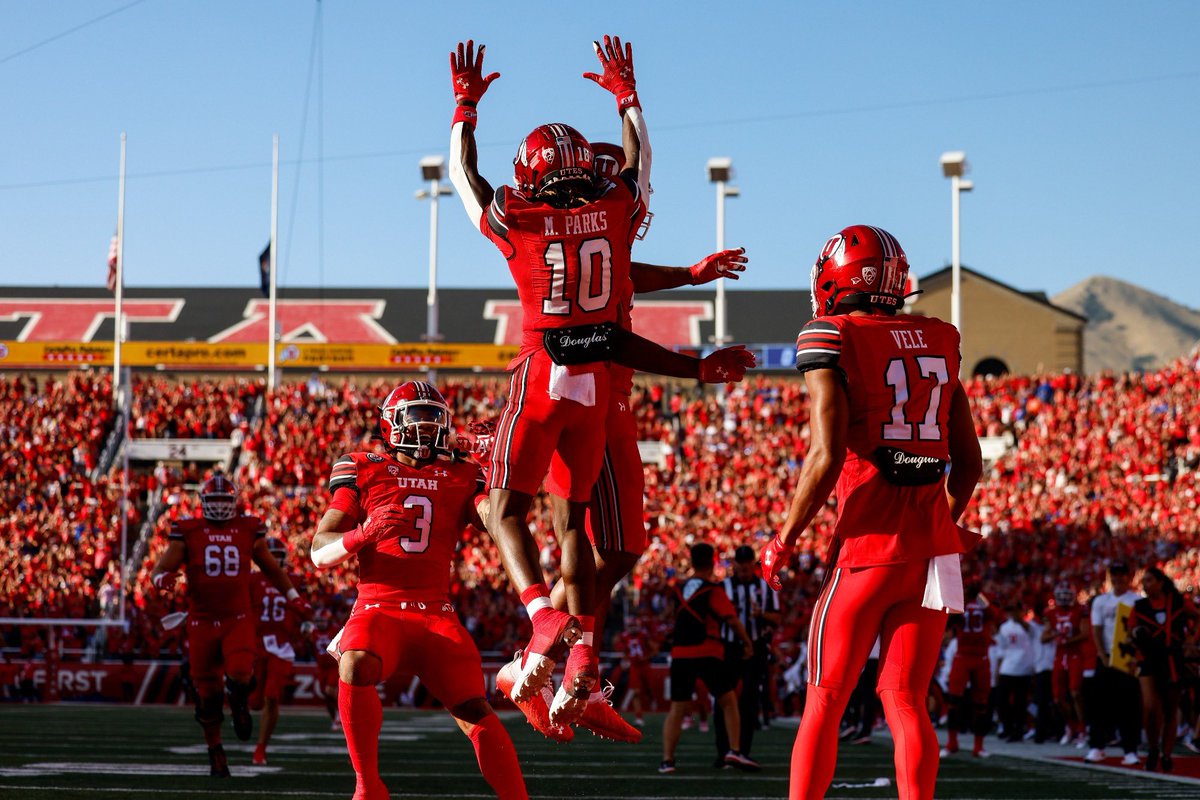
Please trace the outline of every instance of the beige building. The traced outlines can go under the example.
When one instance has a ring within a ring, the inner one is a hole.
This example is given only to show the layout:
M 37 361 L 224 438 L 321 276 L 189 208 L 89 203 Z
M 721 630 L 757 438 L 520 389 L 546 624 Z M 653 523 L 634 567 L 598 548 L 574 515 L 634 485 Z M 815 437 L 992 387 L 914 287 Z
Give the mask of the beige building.
M 1051 303 L 1043 292 L 1025 292 L 964 267 L 961 271 L 962 299 L 962 362 L 964 375 L 1015 373 L 1029 375 L 1041 371 L 1082 371 L 1085 317 Z M 951 269 L 947 267 L 920 279 L 921 294 L 914 301 L 912 312 L 950 320 Z

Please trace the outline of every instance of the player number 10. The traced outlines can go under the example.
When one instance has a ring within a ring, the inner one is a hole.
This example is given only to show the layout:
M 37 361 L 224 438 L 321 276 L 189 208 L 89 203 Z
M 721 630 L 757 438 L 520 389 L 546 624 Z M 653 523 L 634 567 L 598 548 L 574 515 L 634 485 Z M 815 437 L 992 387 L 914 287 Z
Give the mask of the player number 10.
M 611 282 L 612 251 L 609 241 L 603 238 L 593 238 L 582 241 L 578 251 L 579 272 L 577 300 L 579 308 L 586 312 L 594 312 L 604 309 L 608 304 L 611 294 Z M 544 260 L 551 272 L 550 295 L 543 299 L 542 313 L 548 315 L 569 315 L 571 311 L 571 302 L 566 296 L 567 267 L 564 242 L 551 242 L 545 250 Z M 600 272 L 598 289 L 593 293 L 594 274 L 598 264 Z

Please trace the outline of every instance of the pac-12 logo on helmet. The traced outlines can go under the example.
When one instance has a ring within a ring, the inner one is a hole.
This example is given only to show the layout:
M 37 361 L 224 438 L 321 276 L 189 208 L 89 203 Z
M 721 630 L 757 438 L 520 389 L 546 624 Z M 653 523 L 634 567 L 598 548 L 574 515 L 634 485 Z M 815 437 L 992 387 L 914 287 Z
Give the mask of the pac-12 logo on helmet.
M 442 395 L 433 385 L 423 381 L 409 381 L 391 390 L 380 409 L 380 432 L 389 447 L 419 461 L 425 461 L 447 452 L 451 420 L 450 408 Z
M 206 520 L 215 521 L 227 521 L 234 518 L 237 514 L 237 502 L 238 488 L 230 479 L 220 473 L 210 478 L 202 485 L 199 493 L 201 505 L 202 515 Z
M 901 306 L 909 269 L 906 255 L 894 236 L 880 228 L 864 225 L 855 225 L 846 228 L 827 241 L 811 270 L 811 296 L 814 318 L 838 313 L 838 307 L 870 307 L 893 311 Z

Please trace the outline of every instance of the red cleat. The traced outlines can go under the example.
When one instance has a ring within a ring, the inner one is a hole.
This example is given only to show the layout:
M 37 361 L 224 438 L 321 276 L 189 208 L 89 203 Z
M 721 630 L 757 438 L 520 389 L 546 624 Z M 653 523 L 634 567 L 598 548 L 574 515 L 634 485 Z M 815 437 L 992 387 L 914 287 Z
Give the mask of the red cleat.
M 603 689 L 603 698 L 592 701 L 590 698 L 584 711 L 576 723 L 589 730 L 594 734 L 602 738 L 636 744 L 642 740 L 642 732 L 627 722 L 613 707 L 609 698 L 613 690 L 611 683 L 606 683 Z
M 390 800 L 390 795 L 382 780 L 378 780 L 369 788 L 360 781 L 357 785 L 352 800 Z
M 524 702 L 540 691 L 541 687 L 548 684 L 556 664 L 582 636 L 582 629 L 577 617 L 550 608 L 535 614 L 534 629 L 529 645 L 524 650 L 525 655 L 523 663 L 519 667 L 511 696 L 514 702 Z
M 266 751 L 265 745 L 261 743 L 257 745 L 252 758 L 252 764 L 262 766 L 267 764 Z
M 513 660 L 501 668 L 497 676 L 497 689 L 510 698 L 524 714 L 530 725 L 541 734 L 558 743 L 569 743 L 574 737 L 574 733 L 570 727 L 555 725 L 549 721 L 549 704 L 554 699 L 550 683 L 543 684 L 540 691 L 534 693 L 529 699 L 519 702 L 513 699 L 513 689 L 521 670 L 522 651 L 517 651 Z
M 555 724 L 564 725 L 576 723 L 585 711 L 592 689 L 598 684 L 599 678 L 598 659 L 594 648 L 589 646 L 576 646 L 571 648 L 567 661 L 563 681 L 550 708 L 550 721 Z

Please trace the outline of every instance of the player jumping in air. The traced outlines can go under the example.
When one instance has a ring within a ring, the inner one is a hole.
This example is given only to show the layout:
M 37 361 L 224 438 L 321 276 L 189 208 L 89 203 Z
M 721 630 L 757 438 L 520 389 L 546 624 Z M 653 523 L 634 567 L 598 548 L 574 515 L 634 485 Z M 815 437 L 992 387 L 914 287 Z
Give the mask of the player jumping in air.
M 668 351 L 617 326 L 630 277 L 630 249 L 645 209 L 637 169 L 648 139 L 636 92 L 630 47 L 605 37 L 602 74 L 593 79 L 615 94 L 622 117 L 626 167 L 617 180 L 596 179 L 592 147 L 576 129 L 558 123 L 539 126 L 522 141 L 514 165 L 515 187 L 494 188 L 478 172 L 474 133 L 478 102 L 498 73 L 483 76 L 483 45 L 476 54 L 473 42 L 461 43 L 450 58 L 456 109 L 452 126 L 450 174 L 471 221 L 505 255 L 523 306 L 523 346 L 513 363 L 508 402 L 497 428 L 491 463 L 489 532 L 496 538 L 505 568 L 533 622 L 533 636 L 517 662 L 510 696 L 525 710 L 549 682 L 556 662 L 569 651 L 563 683 L 550 706 L 549 719 L 558 726 L 575 722 L 583 712 L 598 681 L 598 663 L 594 646 L 596 565 L 584 529 L 587 507 L 602 464 L 610 391 L 609 361 L 657 373 L 712 382 L 739 381 L 754 358 L 742 348 L 727 348 L 701 361 Z M 556 532 L 563 551 L 562 569 L 567 611 L 554 609 L 537 560 L 537 547 L 525 522 L 533 499 L 547 473 L 553 473 L 558 494 L 552 494 Z
M 392 390 L 381 407 L 379 425 L 388 453 L 354 452 L 337 459 L 328 482 L 333 499 L 314 536 L 311 554 L 316 567 L 329 568 L 357 554 L 359 571 L 358 598 L 348 621 L 331 645 L 339 660 L 338 702 L 350 757 L 358 779 L 354 800 L 386 800 L 389 794 L 378 772 L 378 745 L 383 713 L 376 685 L 398 671 L 417 676 L 453 717 L 473 745 L 482 774 L 500 798 L 527 798 L 523 776 L 509 735 L 487 701 L 479 651 L 449 604 L 449 567 L 462 532 L 469 525 L 484 529 L 475 506 L 483 500 L 484 481 L 478 464 L 453 457 L 449 451 L 450 411 L 441 393 L 429 383 L 410 381 Z
M 833 491 L 838 502 L 830 571 L 814 609 L 809 638 L 809 691 L 791 759 L 790 797 L 794 800 L 824 798 L 835 771 L 839 721 L 877 636 L 881 637 L 877 689 L 893 737 L 900 800 L 932 799 L 938 766 L 938 744 L 925 704 L 949 611 L 962 612 L 960 557 L 966 538 L 955 523 L 969 502 L 981 470 L 981 455 L 965 392 L 959 382 L 959 334 L 955 328 L 935 318 L 898 314 L 909 266 L 897 239 L 879 228 L 855 224 L 828 240 L 813 268 L 811 282 L 814 319 L 805 325 L 797 340 L 797 367 L 804 373 L 811 404 L 811 439 L 787 521 L 762 556 L 764 576 L 779 590 L 779 574 L 803 532 Z
M 253 732 L 249 705 L 256 648 L 256 621 L 252 612 L 250 563 L 255 563 L 272 586 L 283 594 L 285 601 L 297 613 L 306 617 L 312 612 L 268 549 L 264 524 L 258 517 L 238 515 L 238 488 L 226 477 L 218 474 L 205 482 L 200 489 L 201 517 L 174 522 L 169 533 L 170 543 L 151 573 L 152 584 L 162 593 L 172 592 L 181 566 L 186 568 L 189 607 L 187 623 L 189 671 L 197 693 L 196 721 L 201 725 L 208 748 L 211 775 L 223 778 L 230 775 L 220 733 L 226 694 L 236 736 L 244 742 Z

